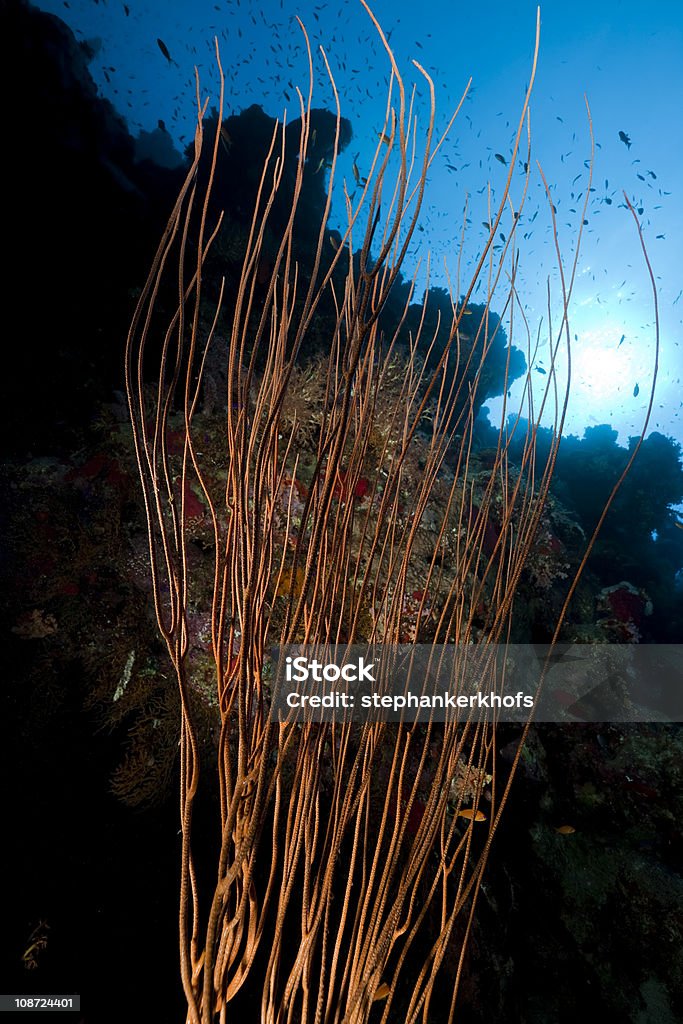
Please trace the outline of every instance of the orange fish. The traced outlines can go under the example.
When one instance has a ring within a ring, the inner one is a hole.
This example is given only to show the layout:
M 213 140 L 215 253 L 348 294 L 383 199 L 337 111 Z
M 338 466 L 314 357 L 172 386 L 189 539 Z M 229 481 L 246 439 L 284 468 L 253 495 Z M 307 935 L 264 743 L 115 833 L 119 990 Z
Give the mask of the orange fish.
M 469 820 L 473 820 L 477 822 L 481 822 L 486 820 L 486 817 L 484 813 L 478 810 L 471 808 L 463 808 L 458 811 L 458 816 Z
M 556 833 L 563 835 L 569 835 L 575 833 L 576 829 L 571 825 L 565 824 L 555 828 Z
M 381 1000 L 386 999 L 389 994 L 391 990 L 389 985 L 385 982 L 380 985 L 375 992 L 373 998 L 373 1002 Z

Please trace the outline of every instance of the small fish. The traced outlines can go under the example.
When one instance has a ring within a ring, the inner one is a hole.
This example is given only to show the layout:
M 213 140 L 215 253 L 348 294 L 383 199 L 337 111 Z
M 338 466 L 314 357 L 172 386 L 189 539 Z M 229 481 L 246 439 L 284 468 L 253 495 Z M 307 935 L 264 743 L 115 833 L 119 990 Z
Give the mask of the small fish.
M 173 60 L 167 47 L 163 40 L 157 37 L 157 44 L 163 56 L 165 57 L 169 64 L 173 64 L 177 67 L 177 63 Z
M 229 135 L 228 131 L 224 124 L 220 126 L 220 139 L 225 147 L 225 152 L 228 153 L 230 152 L 230 147 L 232 144 L 232 140 Z
M 619 342 L 617 347 L 619 348 L 621 346 L 625 339 L 625 334 L 622 334 L 622 335 Z
M 638 397 L 640 389 L 639 390 L 639 385 L 637 382 L 636 384 L 633 391 L 633 397 Z
M 458 816 L 469 820 L 473 820 L 476 822 L 481 822 L 486 820 L 485 814 L 479 810 L 475 810 L 472 808 L 461 808 L 458 812 Z
M 373 1002 L 386 999 L 390 993 L 391 990 L 389 985 L 384 981 L 377 989 L 373 997 Z
M 631 144 L 631 140 L 629 135 L 623 131 L 619 131 L 618 134 L 619 140 L 622 141 L 630 150 Z
M 329 238 L 329 243 L 336 252 L 339 248 L 339 243 L 337 239 L 332 235 L 330 235 Z
M 352 165 L 352 169 L 354 178 L 357 184 L 360 184 L 360 175 L 359 170 L 355 161 Z
M 683 530 L 683 523 L 677 521 L 674 525 L 678 528 L 682 530 Z
M 315 174 L 319 173 L 323 167 L 325 163 L 325 157 L 321 158 L 318 164 L 314 173 Z
M 555 833 L 562 835 L 568 835 L 576 833 L 576 828 L 568 824 L 564 824 L 555 828 Z
M 499 153 L 495 153 L 494 155 L 496 160 L 497 160 L 502 164 L 507 166 L 507 163 L 506 159 L 503 155 Z
M 538 372 L 543 375 L 546 375 L 546 371 L 547 372 L 544 368 L 540 367 L 536 367 L 537 372 Z
M 383 143 L 387 145 L 390 145 L 391 141 L 390 137 L 383 133 L 379 133 L 378 136 L 379 140 Z

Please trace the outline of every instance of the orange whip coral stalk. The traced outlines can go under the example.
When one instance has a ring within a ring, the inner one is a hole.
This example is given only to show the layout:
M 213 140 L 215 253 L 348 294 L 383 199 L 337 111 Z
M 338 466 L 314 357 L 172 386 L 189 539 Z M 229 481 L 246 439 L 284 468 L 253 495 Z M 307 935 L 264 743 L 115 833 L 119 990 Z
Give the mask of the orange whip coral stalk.
M 544 466 L 537 463 L 535 419 L 527 430 L 520 472 L 508 463 L 509 434 L 502 429 L 484 479 L 472 451 L 476 392 L 497 331 L 487 315 L 509 259 L 509 287 L 503 304 L 513 326 L 523 316 L 517 293 L 516 227 L 528 190 L 530 144 L 528 107 L 538 52 L 538 23 L 531 81 L 522 109 L 504 192 L 490 218 L 490 235 L 462 300 L 452 294 L 447 346 L 434 354 L 425 314 L 406 344 L 403 329 L 416 281 L 388 337 L 382 316 L 416 230 L 430 167 L 445 137 L 435 137 L 434 83 L 421 65 L 414 65 L 429 97 L 426 130 L 418 135 L 415 90 L 408 96 L 397 62 L 377 21 L 362 0 L 384 47 L 391 73 L 384 121 L 369 172 L 352 197 L 345 189 L 346 226 L 339 243 L 331 244 L 328 223 L 338 166 L 342 118 L 335 80 L 322 52 L 337 109 L 326 199 L 309 266 L 296 257 L 297 227 L 312 141 L 312 56 L 304 28 L 311 79 L 306 97 L 298 91 L 300 114 L 297 161 L 286 164 L 292 135 L 275 123 L 256 191 L 253 217 L 244 238 L 239 280 L 227 300 L 224 280 L 211 314 L 204 293 L 207 260 L 226 227 L 209 206 L 220 163 L 223 87 L 213 140 L 205 140 L 200 96 L 194 155 L 135 312 L 127 343 L 126 384 L 146 514 L 155 611 L 181 695 L 179 961 L 189 1022 L 227 1021 L 242 998 L 264 1024 L 287 1021 L 359 1024 L 369 1019 L 430 1020 L 438 978 L 447 976 L 447 1019 L 452 1020 L 465 949 L 485 864 L 510 786 L 496 783 L 496 720 L 469 712 L 442 727 L 385 723 L 313 725 L 270 721 L 269 646 L 292 643 L 366 643 L 499 644 L 507 640 L 517 588 L 545 506 L 568 395 L 558 395 L 554 361 L 567 331 L 571 285 L 563 292 L 564 313 L 540 410 L 555 401 L 555 431 Z M 218 733 L 214 774 L 208 778 L 194 709 L 205 662 L 199 660 L 193 614 L 201 608 L 210 621 L 211 692 Z M 473 338 L 466 333 L 465 310 L 479 278 L 486 279 L 486 312 Z M 513 205 L 511 171 L 526 134 L 527 172 L 521 198 Z M 325 305 L 328 348 L 312 362 L 304 356 Z M 200 794 L 215 812 L 217 844 L 195 827 Z M 211 561 L 210 573 L 199 573 L 194 541 L 196 506 L 203 508 L 203 556 Z M 493 240 L 507 206 L 515 213 L 503 254 L 494 257 Z M 160 327 L 162 285 L 176 275 L 175 309 Z M 291 212 L 274 233 L 271 211 L 286 186 Z M 209 375 L 221 385 L 224 407 L 208 409 Z

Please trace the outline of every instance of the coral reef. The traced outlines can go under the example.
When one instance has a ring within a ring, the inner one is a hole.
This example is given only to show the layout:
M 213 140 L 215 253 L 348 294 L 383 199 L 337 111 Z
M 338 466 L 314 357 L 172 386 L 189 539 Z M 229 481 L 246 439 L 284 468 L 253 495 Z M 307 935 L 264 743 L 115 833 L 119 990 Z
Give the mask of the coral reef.
M 145 1000 L 148 1014 L 173 1018 L 176 917 L 175 868 L 178 696 L 153 620 L 146 529 L 140 512 L 126 413 L 119 398 L 121 341 L 159 231 L 177 189 L 177 175 L 137 159 L 125 126 L 94 90 L 82 49 L 61 21 L 14 0 L 1 13 L 3 96 L 23 98 L 5 105 L 3 127 L 22 163 L 4 225 L 14 253 L 5 287 L 24 320 L 22 335 L 8 338 L 2 408 L 11 426 L 2 441 L 16 455 L 2 466 L 2 621 L 8 652 L 2 721 L 9 818 L 17 824 L 16 853 L 5 873 L 14 880 L 3 936 L 3 960 L 45 991 L 45 964 L 110 992 L 114 974 L 121 990 L 111 996 L 118 1017 L 123 993 Z M 683 940 L 673 906 L 681 891 L 680 729 L 668 726 L 575 726 L 532 730 L 520 757 L 520 772 L 493 848 L 463 969 L 463 1011 L 477 1019 L 543 1021 L 591 1011 L 634 1024 L 681 1019 L 683 984 L 676 955 Z M 569 613 L 564 638 L 585 642 L 676 642 L 683 634 L 683 532 L 671 507 L 683 498 L 680 449 L 668 439 L 650 435 L 613 508 Z M 428 504 L 415 525 L 409 499 L 426 470 L 435 403 L 428 402 L 404 465 L 396 497 L 400 529 L 415 528 L 412 563 L 401 596 L 402 639 L 430 639 L 453 610 L 445 596 L 463 561 L 463 538 L 471 526 L 481 531 L 485 560 L 462 573 L 463 591 L 473 596 L 474 636 L 485 636 L 495 604 L 494 577 L 485 571 L 502 541 L 506 490 L 498 478 L 487 495 L 495 459 L 490 434 L 471 455 L 471 491 L 453 488 L 455 446 L 445 455 Z M 512 636 L 521 642 L 547 636 L 607 493 L 629 457 L 605 426 L 561 444 L 554 483 L 519 583 Z M 293 562 L 325 415 L 335 410 L 325 383 L 334 309 L 321 302 L 281 410 L 282 444 L 292 441 L 287 470 L 275 492 L 275 559 L 283 564 L 268 593 L 276 626 L 304 588 L 302 569 Z M 359 554 L 361 526 L 376 527 L 385 482 L 381 459 L 399 447 L 408 337 L 422 317 L 443 346 L 436 315 L 451 307 L 434 289 L 410 308 L 393 362 L 373 394 L 377 409 L 361 473 L 345 463 L 331 491 L 334 513 L 353 518 L 352 553 Z M 214 770 L 219 718 L 211 626 L 204 598 L 212 586 L 214 534 L 205 495 L 194 482 L 183 488 L 193 587 L 188 608 L 193 709 L 199 726 L 202 766 Z M 215 295 L 223 272 L 230 300 L 241 270 L 257 163 L 244 156 L 272 131 L 272 120 L 256 108 L 226 121 L 224 219 L 207 272 L 207 289 Z M 224 491 L 225 414 L 233 396 L 210 347 L 195 426 L 212 495 Z M 495 338 L 475 407 L 501 390 L 506 350 L 501 321 L 472 305 L 459 339 L 465 354 Z M 393 806 L 406 812 L 409 836 L 418 835 L 442 747 L 436 736 L 423 771 L 412 752 Z M 319 210 L 323 176 L 312 173 L 329 152 L 329 123 L 320 111 L 299 235 L 302 276 L 315 241 L 305 218 Z M 145 995 L 121 948 L 130 946 L 130 910 L 118 918 L 116 902 L 134 908 L 136 933 L 147 933 L 149 962 L 163 982 Z M 465 803 L 490 787 L 490 770 L 458 760 L 453 770 L 451 799 Z M 503 727 L 490 754 L 503 781 L 519 736 Z M 379 320 L 391 338 L 408 286 L 398 279 Z M 168 433 L 173 472 L 180 475 L 184 451 L 181 417 L 170 417 Z M 388 624 L 368 600 L 358 618 L 359 636 L 382 633 Z M 266 236 L 255 286 L 265 291 L 276 252 L 274 230 Z M 339 747 L 329 744 L 320 760 L 328 794 Z M 453 930 L 447 984 L 455 982 L 461 933 Z M 513 440 L 508 488 L 519 479 L 519 449 Z M 521 356 L 513 350 L 512 377 L 523 371 Z M 379 781 L 396 779 L 386 758 Z M 46 905 L 58 925 L 41 928 Z M 539 457 L 551 441 L 539 432 Z M 246 167 L 242 190 L 230 189 Z

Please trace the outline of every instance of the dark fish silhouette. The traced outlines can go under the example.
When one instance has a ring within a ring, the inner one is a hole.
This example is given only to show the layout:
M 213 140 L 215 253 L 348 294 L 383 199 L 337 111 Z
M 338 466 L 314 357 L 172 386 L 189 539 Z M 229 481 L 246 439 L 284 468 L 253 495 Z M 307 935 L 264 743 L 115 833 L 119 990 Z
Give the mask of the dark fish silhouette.
M 636 397 L 639 395 L 639 384 L 637 383 L 634 388 L 633 392 L 633 396 Z
M 507 165 L 507 162 L 504 156 L 499 153 L 495 153 L 494 155 L 497 160 L 504 165 Z
M 631 145 L 631 140 L 629 135 L 623 131 L 619 131 L 618 136 L 621 141 L 630 149 Z
M 177 63 L 173 60 L 167 47 L 161 38 L 157 38 L 157 44 L 161 52 L 166 59 L 170 64 L 174 64 L 177 68 Z

